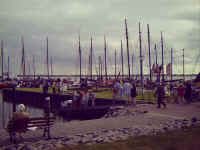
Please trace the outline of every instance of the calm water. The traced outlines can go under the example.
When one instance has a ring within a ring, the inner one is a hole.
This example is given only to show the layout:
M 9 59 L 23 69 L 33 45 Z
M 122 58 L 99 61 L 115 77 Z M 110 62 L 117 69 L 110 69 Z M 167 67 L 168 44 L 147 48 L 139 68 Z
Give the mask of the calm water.
M 7 126 L 8 120 L 9 122 L 9 117 L 12 116 L 13 109 L 12 108 L 12 103 L 8 102 L 3 100 L 1 90 L 0 92 L 0 129 L 1 129 Z M 40 117 L 44 115 L 43 111 L 44 110 L 39 108 L 28 106 L 26 106 L 26 110 L 30 115 L 32 117 Z M 58 122 L 66 122 L 66 120 L 60 116 L 56 116 L 57 123 Z
M 8 102 L 3 100 L 1 91 L 0 93 L 0 111 L 1 109 L 0 114 L 0 128 L 6 127 L 7 124 L 10 116 L 11 116 L 13 111 L 12 108 L 12 103 Z M 38 117 L 43 115 L 43 110 L 41 109 L 30 107 L 26 106 L 26 110 L 30 115 L 34 117 Z

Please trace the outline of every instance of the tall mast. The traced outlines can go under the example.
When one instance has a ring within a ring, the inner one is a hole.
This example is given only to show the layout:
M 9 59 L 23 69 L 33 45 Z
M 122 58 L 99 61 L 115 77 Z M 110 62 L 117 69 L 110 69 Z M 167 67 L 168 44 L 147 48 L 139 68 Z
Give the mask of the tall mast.
M 35 71 L 36 73 L 35 62 L 35 56 L 33 54 L 33 69 L 34 81 L 35 79 L 35 73 L 36 75 Z
M 100 55 L 99 58 L 99 79 L 102 80 L 102 60 Z
M 10 70 L 9 72 L 10 66 L 10 59 L 8 55 L 8 75 L 7 73 L 8 80 L 10 76 L 9 75 Z
M 140 55 L 140 70 L 141 82 L 142 94 L 142 98 L 144 101 L 144 97 L 143 88 L 144 88 L 143 81 L 143 62 L 142 49 L 142 45 L 141 41 L 142 43 L 141 39 L 141 35 L 140 22 L 139 23 L 139 41 Z
M 162 72 L 161 70 L 162 74 L 162 82 L 164 82 L 164 51 L 163 44 L 163 40 L 162 31 L 161 33 L 161 43 L 162 57 Z
M 158 59 L 157 56 L 158 58 L 157 54 L 157 50 L 156 43 L 154 48 L 155 52 L 156 62 L 156 66 L 158 63 Z
M 107 81 L 107 57 L 106 59 L 107 54 L 106 56 L 107 51 L 106 38 L 104 35 L 104 50 L 105 60 L 104 58 L 105 64 L 105 77 Z
M 3 77 L 4 73 L 3 74 L 4 70 L 4 62 L 3 64 L 4 57 L 4 53 L 3 40 L 1 40 L 1 61 L 2 69 L 1 67 L 2 71 L 2 79 L 3 81 Z
M 134 76 L 134 65 L 133 67 L 134 61 L 134 55 L 132 55 L 132 76 Z
M 115 50 L 115 80 L 116 78 L 116 48 Z
M 129 47 L 128 38 L 128 34 L 127 21 L 125 17 L 125 25 L 126 37 L 127 49 L 127 53 L 128 67 L 128 76 L 130 80 L 130 67 L 129 54 Z
M 150 77 L 150 81 L 152 81 L 152 77 L 151 64 L 151 50 L 150 41 L 150 37 L 149 24 L 147 24 L 148 36 L 148 45 L 149 59 L 149 71 L 150 75 L 149 73 Z
M 101 78 L 101 56 L 97 57 L 99 58 L 99 81 Z
M 100 68 L 101 80 L 103 79 L 102 74 L 103 76 L 103 63 L 100 55 Z
M 90 69 L 91 73 L 90 71 L 91 80 L 92 78 L 92 57 L 93 53 L 92 40 L 92 36 L 91 38 L 91 42 L 90 55 L 90 66 L 91 64 Z
M 123 48 L 122 39 L 121 42 L 121 61 L 122 69 L 121 67 L 122 71 L 122 79 L 124 76 L 124 70 L 123 57 Z
M 51 77 L 53 74 L 53 62 L 52 55 L 50 60 L 51 66 Z
M 47 69 L 48 81 L 49 79 L 49 58 L 48 54 L 49 56 L 48 51 L 48 37 L 46 38 L 47 42 Z
M 172 68 L 173 62 L 173 49 L 171 47 L 171 69 L 170 67 L 171 71 L 170 70 L 171 74 L 171 80 L 173 80 L 172 70 L 173 72 Z
M 80 66 L 79 64 L 80 68 L 80 81 L 81 83 L 82 73 L 81 75 L 82 70 L 81 72 L 82 68 L 81 63 L 82 65 L 81 56 L 81 50 L 80 37 L 80 33 L 79 35 L 79 48 L 78 46 L 79 54 L 79 60 Z
M 22 46 L 22 58 L 21 65 L 23 77 L 24 78 L 26 73 L 25 66 L 25 56 L 24 43 L 23 37 L 21 38 Z
M 184 69 L 184 48 L 182 49 L 183 53 L 183 80 L 185 80 L 185 76 Z

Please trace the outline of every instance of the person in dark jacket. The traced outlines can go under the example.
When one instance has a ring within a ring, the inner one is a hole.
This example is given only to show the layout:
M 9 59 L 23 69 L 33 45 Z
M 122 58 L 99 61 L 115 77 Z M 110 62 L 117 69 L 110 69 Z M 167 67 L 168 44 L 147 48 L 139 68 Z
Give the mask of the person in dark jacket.
M 133 82 L 131 90 L 131 95 L 132 105 L 136 106 L 135 97 L 137 96 L 137 92 L 135 84 Z
M 161 108 L 161 103 L 164 107 L 165 109 L 166 107 L 166 105 L 164 101 L 163 100 L 163 99 L 165 95 L 164 89 L 163 85 L 160 84 L 160 86 L 159 84 L 155 92 L 155 96 L 157 97 L 157 104 L 158 104 L 157 108 Z
M 188 104 L 191 102 L 191 97 L 192 91 L 191 84 L 190 83 L 186 83 L 184 97 L 185 99 Z

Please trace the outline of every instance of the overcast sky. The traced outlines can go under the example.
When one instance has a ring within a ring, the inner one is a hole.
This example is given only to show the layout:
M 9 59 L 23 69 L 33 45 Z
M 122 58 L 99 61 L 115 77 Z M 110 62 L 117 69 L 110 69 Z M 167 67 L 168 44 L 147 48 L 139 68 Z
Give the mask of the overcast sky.
M 110 73 L 114 73 L 114 51 L 117 51 L 118 72 L 121 68 L 120 51 L 120 40 L 123 40 L 124 57 L 128 56 L 126 52 L 124 18 L 127 18 L 129 36 L 130 52 L 130 57 L 134 57 L 133 73 L 139 73 L 138 24 L 141 23 L 142 39 L 142 49 L 144 57 L 144 73 L 148 73 L 147 28 L 148 23 L 150 27 L 150 31 L 152 55 L 152 63 L 156 62 L 155 61 L 154 44 L 157 44 L 159 58 L 161 57 L 160 40 L 160 32 L 163 31 L 164 45 L 164 52 L 165 56 L 164 63 L 165 65 L 170 62 L 170 49 L 173 48 L 174 73 L 182 73 L 182 49 L 185 48 L 185 73 L 198 73 L 200 70 L 200 39 L 200 2 L 197 0 L 156 0 L 152 1 L 142 0 L 138 1 L 134 0 L 19 0 L 15 1 L 11 0 L 0 0 L 0 40 L 4 40 L 4 48 L 6 60 L 8 55 L 10 58 L 10 71 L 14 74 L 20 72 L 21 54 L 21 38 L 23 35 L 25 47 L 25 52 L 27 63 L 27 74 L 32 73 L 33 67 L 32 58 L 35 56 L 36 73 L 44 74 L 46 71 L 44 64 L 46 60 L 46 36 L 49 40 L 49 57 L 52 56 L 53 70 L 54 74 L 79 74 L 78 47 L 78 38 L 79 32 L 81 37 L 81 44 L 83 56 L 83 74 L 87 73 L 86 68 L 88 68 L 88 58 L 90 46 L 90 39 L 92 35 L 94 52 L 93 61 L 94 59 L 93 74 L 98 70 L 98 57 L 104 55 L 104 35 L 106 36 L 108 53 L 108 69 Z M 125 59 L 125 67 L 127 67 L 127 58 Z M 157 62 L 161 63 L 160 58 Z M 127 73 L 127 68 L 125 68 L 125 72 Z M 8 67 L 5 64 L 5 69 Z

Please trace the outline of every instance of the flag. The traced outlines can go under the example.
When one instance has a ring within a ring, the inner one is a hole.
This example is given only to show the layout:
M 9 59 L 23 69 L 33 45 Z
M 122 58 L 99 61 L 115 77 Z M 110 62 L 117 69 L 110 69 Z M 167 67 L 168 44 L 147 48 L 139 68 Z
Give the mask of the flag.
M 168 65 L 167 63 L 166 70 L 167 75 L 171 75 L 171 63 L 169 63 Z

